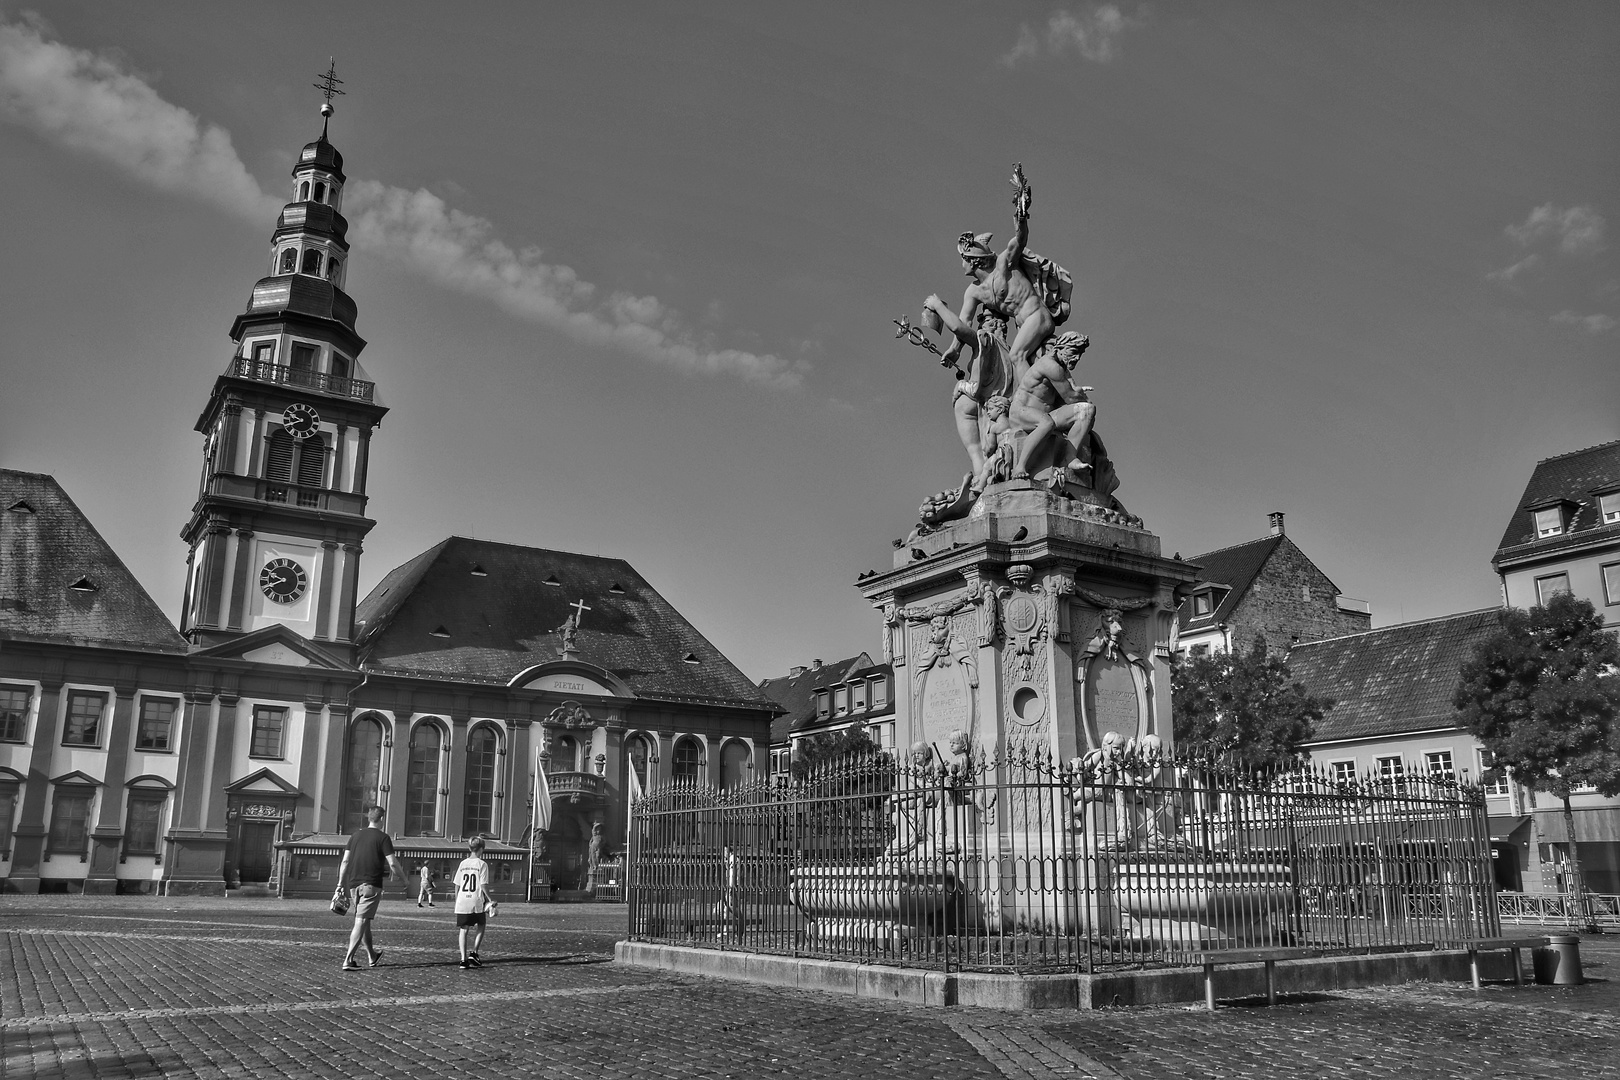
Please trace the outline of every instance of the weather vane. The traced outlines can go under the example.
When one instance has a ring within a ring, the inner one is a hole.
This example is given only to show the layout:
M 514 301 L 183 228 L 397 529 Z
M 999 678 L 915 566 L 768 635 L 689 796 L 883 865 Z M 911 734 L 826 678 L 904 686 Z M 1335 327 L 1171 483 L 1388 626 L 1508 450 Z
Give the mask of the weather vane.
M 323 93 L 325 100 L 320 109 L 320 113 L 323 117 L 323 139 L 327 133 L 326 124 L 331 116 L 335 111 L 332 101 L 333 97 L 345 95 L 345 91 L 336 88 L 344 82 L 335 76 L 335 58 L 329 58 L 329 67 L 328 71 L 317 76 L 320 81 L 313 85 Z

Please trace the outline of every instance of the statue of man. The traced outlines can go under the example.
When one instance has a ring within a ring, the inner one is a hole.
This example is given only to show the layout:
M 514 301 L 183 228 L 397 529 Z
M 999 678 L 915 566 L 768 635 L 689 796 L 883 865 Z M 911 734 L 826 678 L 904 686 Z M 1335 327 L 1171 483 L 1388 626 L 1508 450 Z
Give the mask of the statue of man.
M 936 296 L 924 302 L 952 332 L 953 340 L 942 355 L 942 363 L 953 364 L 963 347 L 973 344 L 964 329 L 975 325 L 975 317 L 982 306 L 1018 325 L 1008 352 L 1014 374 L 1021 374 L 1067 315 L 1068 301 L 1063 292 L 1068 275 L 1060 267 L 1027 253 L 1028 221 L 1032 190 L 1018 165 L 1011 180 L 1015 188 L 1015 233 L 999 256 L 989 248 L 993 234 L 964 232 L 956 244 L 967 277 L 973 282 L 966 288 L 960 314 L 953 316 Z
M 1077 476 L 1092 467 L 1077 456 L 1094 423 L 1096 410 L 1084 391 L 1074 384 L 1071 374 L 1090 341 L 1084 336 L 1068 332 L 1052 342 L 1052 347 L 1042 352 L 1023 374 L 1012 398 L 1010 413 L 1013 425 L 1028 430 L 1013 471 L 1014 478 L 1028 478 L 1031 459 L 1054 431 L 1062 430 L 1069 445 L 1066 468 Z

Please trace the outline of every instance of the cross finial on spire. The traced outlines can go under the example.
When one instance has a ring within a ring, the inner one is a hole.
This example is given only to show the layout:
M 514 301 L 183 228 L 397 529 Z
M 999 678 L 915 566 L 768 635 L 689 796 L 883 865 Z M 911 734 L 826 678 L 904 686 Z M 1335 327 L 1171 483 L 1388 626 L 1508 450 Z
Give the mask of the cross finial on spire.
M 344 82 L 335 76 L 335 58 L 329 58 L 329 67 L 328 71 L 317 76 L 320 81 L 313 85 L 322 92 L 325 100 L 319 111 L 323 117 L 323 129 L 322 138 L 326 137 L 328 120 L 335 110 L 332 102 L 333 96 L 342 96 L 346 92 L 336 88 Z

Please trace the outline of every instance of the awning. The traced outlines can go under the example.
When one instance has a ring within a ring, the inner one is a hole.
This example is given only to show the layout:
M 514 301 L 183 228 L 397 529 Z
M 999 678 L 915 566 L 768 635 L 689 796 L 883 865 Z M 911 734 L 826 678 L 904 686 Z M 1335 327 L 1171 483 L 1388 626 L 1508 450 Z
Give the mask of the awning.
M 1530 815 L 1491 815 L 1488 820 L 1490 839 L 1502 841 L 1513 839 L 1513 834 L 1528 825 L 1531 819 Z

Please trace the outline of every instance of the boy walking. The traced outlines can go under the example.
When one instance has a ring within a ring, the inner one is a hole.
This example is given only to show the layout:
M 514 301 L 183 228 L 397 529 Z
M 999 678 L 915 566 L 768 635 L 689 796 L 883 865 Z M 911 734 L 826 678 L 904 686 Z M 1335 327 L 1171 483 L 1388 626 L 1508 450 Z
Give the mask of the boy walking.
M 484 933 L 487 918 L 496 915 L 497 905 L 489 893 L 490 868 L 482 856 L 486 844 L 482 837 L 473 837 L 468 843 L 469 857 L 462 861 L 455 872 L 455 908 L 459 939 L 460 969 L 480 968 L 479 950 Z
M 421 866 L 419 872 L 420 884 L 417 905 L 420 909 L 425 904 L 429 907 L 435 906 L 432 889 L 433 885 L 433 872 L 431 864 L 424 862 Z

